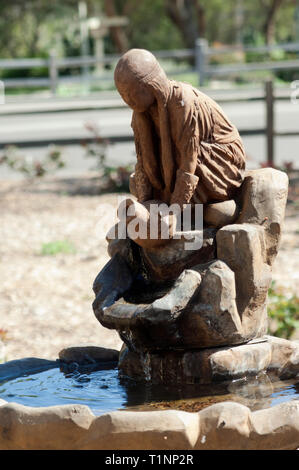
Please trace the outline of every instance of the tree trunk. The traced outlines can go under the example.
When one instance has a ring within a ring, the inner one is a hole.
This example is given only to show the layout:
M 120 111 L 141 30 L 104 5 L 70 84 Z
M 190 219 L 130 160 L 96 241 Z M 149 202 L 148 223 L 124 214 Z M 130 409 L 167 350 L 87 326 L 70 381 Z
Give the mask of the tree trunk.
M 204 7 L 197 1 L 196 4 L 196 14 L 198 27 L 199 37 L 204 38 L 205 38 L 206 34 L 206 19 Z
M 124 27 L 120 26 L 114 26 L 116 27 L 111 27 L 110 30 L 111 36 L 116 48 L 118 53 L 123 53 L 127 51 L 129 46 L 128 39 L 126 32 L 124 31 Z M 118 16 L 114 0 L 104 0 L 104 9 L 107 16 L 108 17 Z
M 202 37 L 203 31 L 200 30 L 201 27 L 204 28 L 204 20 L 203 9 L 199 3 L 195 0 L 166 0 L 165 6 L 166 8 L 166 12 L 173 23 L 177 26 L 181 33 L 187 48 L 194 48 L 195 42 L 198 37 Z
M 264 25 L 263 30 L 266 44 L 269 45 L 273 44 L 275 40 L 275 25 L 276 15 L 278 11 L 282 4 L 283 0 L 272 0 L 269 8 L 266 15 L 266 19 Z

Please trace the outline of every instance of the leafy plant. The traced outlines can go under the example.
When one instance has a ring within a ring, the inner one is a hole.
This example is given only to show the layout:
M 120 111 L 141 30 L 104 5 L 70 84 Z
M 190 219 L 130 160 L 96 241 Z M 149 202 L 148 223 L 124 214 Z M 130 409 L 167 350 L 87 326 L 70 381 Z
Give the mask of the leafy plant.
M 47 243 L 43 243 L 41 248 L 40 255 L 45 256 L 54 256 L 57 254 L 61 253 L 68 254 L 72 254 L 76 253 L 76 249 L 75 247 L 70 241 L 66 240 L 61 240 L 63 241 L 55 241 Z
M 65 166 L 61 153 L 60 149 L 54 145 L 50 146 L 47 155 L 43 161 L 35 160 L 29 156 L 20 154 L 18 147 L 12 145 L 5 147 L 3 155 L 0 158 L 0 165 L 5 164 L 12 169 L 21 173 L 25 176 L 29 178 L 42 177 L 48 173 L 52 173 L 61 168 Z
M 299 327 L 299 297 L 295 295 L 289 296 L 284 295 L 275 290 L 275 283 L 273 282 L 271 287 L 268 292 L 268 315 L 271 321 L 270 323 L 269 334 L 287 339 L 289 339 Z

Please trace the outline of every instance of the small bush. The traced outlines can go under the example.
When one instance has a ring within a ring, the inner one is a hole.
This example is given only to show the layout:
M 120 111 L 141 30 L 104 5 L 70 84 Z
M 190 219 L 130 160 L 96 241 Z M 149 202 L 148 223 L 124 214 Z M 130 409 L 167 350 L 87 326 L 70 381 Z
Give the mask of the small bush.
M 287 339 L 289 339 L 299 327 L 299 299 L 296 295 L 288 296 L 278 293 L 275 289 L 275 283 L 273 283 L 268 293 L 269 298 L 268 305 L 268 314 L 271 321 L 270 322 L 269 334 Z

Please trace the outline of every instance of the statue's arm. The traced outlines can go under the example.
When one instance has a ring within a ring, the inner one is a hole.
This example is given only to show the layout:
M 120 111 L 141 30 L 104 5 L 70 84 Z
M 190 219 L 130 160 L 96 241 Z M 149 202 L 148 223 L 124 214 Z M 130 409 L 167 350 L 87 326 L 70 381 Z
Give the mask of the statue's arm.
M 199 179 L 195 174 L 198 156 L 198 150 L 200 138 L 199 134 L 197 117 L 194 113 L 190 105 L 191 109 L 185 114 L 186 120 L 180 123 L 180 127 L 177 131 L 180 136 L 177 142 L 177 147 L 180 154 L 180 160 L 176 175 L 176 179 L 173 193 L 171 199 L 171 204 L 175 203 L 180 205 L 181 207 L 185 204 L 189 203 L 197 186 Z
M 134 133 L 134 136 L 137 161 L 135 166 L 134 185 L 138 202 L 143 202 L 151 199 L 152 197 L 153 189 L 151 184 L 145 172 L 142 164 L 141 149 L 139 134 L 137 127 L 134 124 L 134 118 L 131 125 Z

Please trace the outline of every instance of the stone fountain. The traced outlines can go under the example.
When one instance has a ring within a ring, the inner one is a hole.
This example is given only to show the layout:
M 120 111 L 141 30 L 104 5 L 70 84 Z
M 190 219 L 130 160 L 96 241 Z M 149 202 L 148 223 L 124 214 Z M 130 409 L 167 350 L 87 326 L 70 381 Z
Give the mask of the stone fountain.
M 124 343 L 118 365 L 121 376 L 157 384 L 206 384 L 216 381 L 231 380 L 277 368 L 277 356 L 286 354 L 280 340 L 267 336 L 267 294 L 271 281 L 271 269 L 278 251 L 288 192 L 288 179 L 286 173 L 270 168 L 246 171 L 244 150 L 238 131 L 215 102 L 188 85 L 169 81 L 153 56 L 146 51 L 132 50 L 123 56 L 115 71 L 116 84 L 123 98 L 134 110 L 132 122 L 136 144 L 137 158 L 136 171 L 131 177 L 131 192 L 133 196 L 120 205 L 119 212 L 120 221 L 107 235 L 108 249 L 111 259 L 95 279 L 93 288 L 96 296 L 93 306 L 95 315 L 103 326 L 117 330 Z M 169 228 L 168 237 L 162 237 L 162 226 L 166 219 L 159 209 L 159 204 L 178 208 L 167 220 Z M 280 373 L 292 375 L 292 362 L 298 351 L 297 345 L 289 342 L 290 361 Z M 178 214 L 184 216 L 187 206 L 193 214 L 193 220 L 187 230 L 178 221 Z M 203 222 L 199 230 L 194 221 L 194 212 L 198 206 L 202 206 Z M 154 207 L 161 219 L 154 219 Z M 136 227 L 144 229 L 142 234 L 136 232 Z M 139 95 L 138 86 L 142 87 L 143 93 Z M 159 234 L 154 239 L 151 233 Z
M 237 130 L 214 101 L 189 85 L 168 80 L 155 58 L 147 51 L 133 49 L 123 56 L 116 67 L 115 80 L 119 92 L 133 111 L 132 125 L 136 144 L 137 164 L 130 180 L 131 195 L 118 208 L 119 221 L 107 234 L 108 252 L 111 259 L 96 277 L 93 287 L 96 297 L 93 304 L 94 313 L 103 326 L 117 331 L 124 343 L 120 352 L 95 346 L 69 348 L 61 351 L 57 361 L 27 359 L 0 364 L 0 381 L 56 367 L 114 367 L 116 360 L 120 377 L 132 382 L 183 389 L 187 386 L 203 386 L 211 389 L 226 383 L 232 392 L 241 378 L 249 390 L 252 383 L 247 378 L 262 377 L 263 387 L 272 388 L 270 373 L 281 381 L 299 377 L 299 343 L 267 336 L 267 294 L 271 281 L 271 269 L 279 248 L 288 190 L 288 179 L 285 173 L 269 168 L 247 171 L 243 144 Z M 0 449 L 39 449 L 162 450 L 295 449 L 299 447 L 299 401 L 293 399 L 269 408 L 253 411 L 239 402 L 225 401 L 208 406 L 196 413 L 172 409 L 165 411 L 112 411 L 96 417 L 87 406 L 79 404 L 37 407 L 8 402 L 0 398 Z

